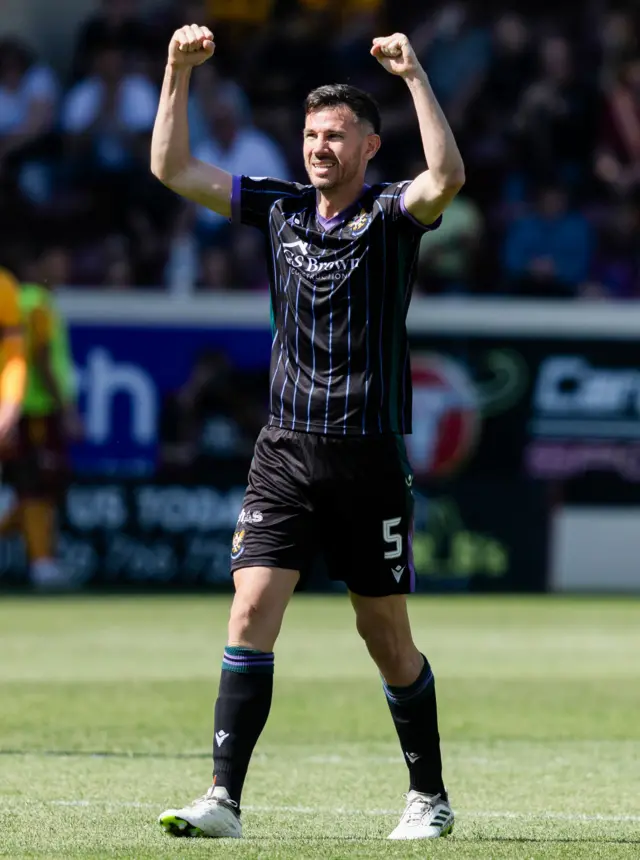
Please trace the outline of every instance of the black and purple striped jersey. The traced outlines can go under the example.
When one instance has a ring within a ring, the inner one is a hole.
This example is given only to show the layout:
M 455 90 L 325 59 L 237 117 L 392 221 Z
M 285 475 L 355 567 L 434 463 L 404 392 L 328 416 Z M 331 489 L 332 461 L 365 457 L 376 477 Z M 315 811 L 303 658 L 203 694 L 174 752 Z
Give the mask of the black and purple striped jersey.
M 300 431 L 336 435 L 396 433 L 411 433 L 412 393 L 409 349 L 405 324 L 419 244 L 424 232 L 439 227 L 440 218 L 428 228 L 416 221 L 404 207 L 403 194 L 409 182 L 364 186 L 361 197 L 344 212 L 327 221 L 317 212 L 315 188 L 268 178 L 233 177 L 232 219 L 262 229 L 267 239 L 273 334 L 270 381 L 270 425 Z

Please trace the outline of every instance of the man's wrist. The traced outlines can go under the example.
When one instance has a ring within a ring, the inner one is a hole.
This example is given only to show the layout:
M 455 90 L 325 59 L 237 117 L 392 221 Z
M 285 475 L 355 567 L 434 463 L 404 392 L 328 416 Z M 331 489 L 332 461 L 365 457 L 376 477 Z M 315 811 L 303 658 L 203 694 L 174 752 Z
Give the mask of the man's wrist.
M 403 79 L 409 88 L 424 86 L 428 84 L 428 77 L 426 72 L 422 66 L 418 65 L 417 67 L 403 76 Z
M 185 64 L 168 59 L 166 67 L 166 71 L 175 76 L 180 76 L 189 77 L 193 68 L 193 66 Z

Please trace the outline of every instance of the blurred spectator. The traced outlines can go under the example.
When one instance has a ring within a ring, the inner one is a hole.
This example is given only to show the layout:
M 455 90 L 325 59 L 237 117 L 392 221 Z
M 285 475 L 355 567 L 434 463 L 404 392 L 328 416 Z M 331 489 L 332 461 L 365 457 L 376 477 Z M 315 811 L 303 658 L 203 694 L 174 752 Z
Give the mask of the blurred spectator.
M 216 37 L 216 53 L 217 63 L 223 70 L 225 74 L 240 78 L 243 84 L 249 79 L 244 70 L 253 59 L 256 42 L 264 31 L 269 29 L 275 6 L 274 0 L 204 0 L 204 18 L 200 19 L 209 23 Z M 191 23 L 190 19 L 181 23 Z M 259 74 L 264 74 L 264 68 Z
M 230 252 L 233 265 L 232 270 L 234 282 L 244 289 L 268 289 L 267 264 L 264 241 L 260 233 L 253 228 L 240 226 L 233 229 L 231 237 Z
M 0 42 L 0 178 L 15 179 L 23 194 L 41 203 L 50 193 L 50 176 L 47 168 L 54 153 L 51 136 L 54 125 L 56 106 L 58 98 L 58 85 L 52 71 L 45 65 L 34 61 L 27 47 L 17 40 L 5 39 Z
M 61 125 L 64 134 L 68 168 L 67 179 L 76 188 L 83 189 L 92 195 L 95 209 L 107 229 L 127 230 L 127 215 L 134 205 L 140 205 L 145 189 L 152 187 L 147 168 L 150 136 L 156 113 L 158 98 L 157 90 L 144 75 L 125 72 L 124 54 L 118 47 L 106 45 L 96 51 L 92 57 L 91 75 L 74 86 L 68 94 L 63 107 Z
M 349 21 L 364 14 L 378 13 L 384 4 L 379 0 L 293 0 L 302 8 L 315 12 L 319 11 L 331 13 L 336 22 L 343 20 Z M 283 3 L 280 8 L 283 12 Z
M 477 254 L 483 232 L 483 219 L 478 206 L 470 199 L 464 195 L 458 195 L 447 209 L 446 214 L 439 229 L 424 236 L 420 245 L 418 265 L 418 276 L 421 287 L 428 292 L 446 292 L 453 293 L 468 292 L 475 272 Z
M 197 243 L 194 235 L 195 207 L 189 204 L 181 204 L 174 224 L 174 228 L 169 242 L 169 249 L 163 274 L 164 282 L 173 296 L 183 296 L 190 295 L 193 291 L 198 278 L 199 266 L 199 255 Z
M 25 260 L 23 275 L 23 280 L 43 284 L 53 290 L 67 285 L 69 281 L 70 263 L 69 255 L 65 249 L 56 245 L 51 245 L 41 249 L 39 254 L 36 249 L 32 249 Z
M 628 61 L 622 66 L 616 79 L 605 95 L 601 124 L 599 145 L 596 160 L 596 174 L 614 193 L 625 194 L 633 191 L 640 182 L 640 58 L 636 57 Z
M 173 296 L 226 288 L 266 289 L 262 236 L 178 199 L 149 175 L 149 141 L 170 34 L 191 22 L 210 24 L 216 35 L 216 57 L 193 74 L 189 104 L 190 138 L 194 154 L 232 172 L 306 179 L 301 153 L 302 100 L 313 87 L 331 80 L 347 80 L 372 92 L 382 108 L 384 145 L 369 170 L 369 182 L 413 177 L 425 166 L 413 103 L 401 82 L 379 69 L 368 53 L 371 37 L 381 32 L 407 32 L 456 131 L 467 167 L 465 194 L 455 200 L 440 229 L 422 242 L 418 270 L 420 285 L 429 291 L 495 290 L 500 283 L 521 294 L 632 298 L 638 296 L 634 236 L 639 227 L 636 202 L 640 194 L 640 21 L 631 3 L 608 8 L 599 2 L 543 9 L 529 0 L 481 5 L 467 0 L 438 0 L 435 6 L 391 0 L 95 0 L 95 12 L 80 27 L 72 55 L 70 92 L 61 94 L 54 73 L 16 39 L 0 40 L 0 254 L 7 255 L 23 234 L 61 245 L 66 253 L 69 284 L 117 289 L 164 283 Z M 590 271 L 588 267 L 590 223 L 601 225 Z M 559 186 L 561 202 L 550 205 L 547 185 Z M 567 193 L 577 208 L 566 210 Z
M 592 270 L 592 295 L 599 289 L 599 295 L 616 299 L 640 299 L 640 246 L 638 239 L 640 232 L 640 210 L 638 202 L 629 200 L 618 204 L 606 219 L 601 229 Z
M 199 146 L 208 139 L 214 120 L 211 116 L 211 105 L 217 102 L 231 102 L 236 105 L 240 119 L 241 124 L 250 124 L 252 120 L 251 107 L 248 97 L 242 88 L 236 81 L 223 77 L 215 63 L 207 63 L 198 69 L 197 74 L 193 76 L 190 90 L 189 107 L 189 129 L 191 146 L 195 148 Z
M 278 145 L 264 133 L 247 123 L 243 116 L 242 107 L 235 98 L 224 97 L 214 100 L 205 107 L 209 128 L 209 136 L 194 149 L 195 156 L 203 161 L 211 163 L 234 175 L 240 174 L 266 176 L 289 179 L 289 171 Z M 213 241 L 224 241 L 228 236 L 229 221 L 210 210 L 200 207 L 197 211 L 196 228 L 201 244 L 206 245 Z
M 446 0 L 429 15 L 416 14 L 416 7 L 387 11 L 387 16 L 405 24 L 404 30 L 409 30 L 411 23 L 415 25 L 408 34 L 418 57 L 427 71 L 431 83 L 466 156 L 464 129 L 469 107 L 474 103 L 489 61 L 491 48 L 490 31 L 475 20 L 471 5 L 463 0 Z M 384 180 L 398 174 L 398 162 L 409 164 L 422 155 L 422 147 L 417 128 L 415 110 L 412 100 L 392 76 L 377 74 L 375 67 L 368 67 L 368 77 L 363 79 L 363 87 L 374 92 L 381 104 L 384 144 L 373 168 L 380 170 L 380 178 Z M 366 67 L 364 57 L 361 61 Z
M 616 83 L 619 70 L 624 62 L 638 53 L 638 31 L 632 16 L 623 10 L 618 9 L 607 12 L 602 23 L 602 30 L 600 34 L 600 81 L 603 86 L 608 87 Z
M 539 193 L 537 212 L 519 219 L 508 227 L 504 249 L 504 264 L 511 292 L 521 296 L 547 298 L 571 297 L 575 295 L 580 285 L 587 279 L 593 238 L 590 226 L 584 215 L 576 211 L 569 211 L 567 194 L 560 186 L 546 187 Z
M 89 157 L 99 169 L 118 172 L 129 167 L 136 155 L 147 158 L 147 152 L 139 146 L 138 136 L 149 134 L 153 126 L 158 100 L 158 91 L 144 75 L 127 73 L 122 50 L 114 45 L 104 45 L 93 53 L 89 76 L 74 86 L 68 94 L 63 107 L 62 120 L 62 130 L 72 138 L 70 146 L 85 145 L 89 148 Z
M 146 58 L 149 47 L 148 33 L 149 29 L 141 19 L 138 0 L 101 0 L 98 11 L 83 24 L 77 37 L 72 66 L 72 80 L 78 80 L 91 74 L 94 67 L 94 55 L 108 47 L 117 47 L 123 54 L 129 64 Z
M 152 220 L 148 210 L 156 207 L 173 213 L 173 208 L 167 205 L 164 196 L 155 200 L 151 198 L 146 201 L 147 207 L 134 207 L 129 210 L 127 235 L 132 248 L 136 251 L 131 258 L 134 274 L 133 280 L 129 282 L 130 287 L 138 284 L 157 288 L 162 282 L 162 275 L 166 259 L 167 248 L 165 230 L 158 227 L 158 219 Z M 160 191 L 165 190 L 159 186 Z
M 426 24 L 413 34 L 414 47 L 426 69 L 435 92 L 453 127 L 460 126 L 467 107 L 475 94 L 489 63 L 491 47 L 491 37 L 487 28 L 476 23 L 473 18 L 475 11 L 472 5 L 461 0 L 447 0 Z
M 479 92 L 471 108 L 472 134 L 468 134 L 469 146 L 480 161 L 511 160 L 510 141 L 514 113 L 524 90 L 530 83 L 535 67 L 530 35 L 526 22 L 519 14 L 509 13 L 498 18 L 493 30 L 492 54 L 484 78 L 478 85 Z
M 166 397 L 162 406 L 160 420 L 160 469 L 163 475 L 178 478 L 196 476 L 200 480 L 206 480 L 219 463 L 237 458 L 243 460 L 250 455 L 255 438 L 266 418 L 265 408 L 262 404 L 264 392 L 257 394 L 263 382 L 261 377 L 254 379 L 250 372 L 237 372 L 223 352 L 205 349 L 196 356 L 190 376 L 180 389 Z
M 335 78 L 337 74 L 333 53 L 335 40 L 340 32 L 331 30 L 330 19 L 323 11 L 304 12 L 294 8 L 290 14 L 261 31 L 245 64 L 244 77 L 255 107 L 268 109 L 274 106 L 285 105 L 299 115 L 303 101 L 310 90 Z M 327 31 L 332 32 L 332 40 L 327 40 Z M 367 52 L 363 60 L 371 60 Z
M 103 285 L 107 288 L 113 290 L 129 290 L 135 282 L 135 276 L 129 248 L 127 242 L 121 237 L 116 236 L 110 238 L 107 244 L 107 250 L 105 262 L 105 271 Z
M 231 272 L 230 258 L 227 250 L 215 247 L 204 250 L 201 260 L 200 286 L 203 290 L 212 291 L 228 290 L 233 284 Z
M 499 116 L 503 124 L 510 118 L 518 103 L 522 92 L 533 76 L 535 63 L 531 47 L 530 34 L 524 19 L 516 13 L 512 12 L 500 16 L 496 22 L 493 33 L 492 54 L 483 84 L 483 95 L 485 100 Z
M 232 21 L 247 24 L 260 25 L 265 24 L 270 16 L 275 0 L 207 0 L 206 8 L 212 18 L 216 21 Z
M 595 80 L 584 80 L 579 77 L 571 46 L 563 37 L 553 36 L 543 41 L 539 53 L 540 75 L 523 94 L 516 116 L 516 127 L 520 136 L 522 162 L 538 182 L 556 177 L 576 188 L 586 178 L 590 164 L 595 115 Z
M 376 67 L 362 60 L 368 56 L 373 39 L 381 32 L 379 25 L 378 4 L 374 2 L 355 2 L 339 2 L 344 19 L 344 23 L 332 47 L 335 58 L 337 77 L 342 80 L 348 80 L 351 84 L 370 91 L 375 96 L 379 96 L 381 87 L 387 83 L 385 76 L 372 74 L 373 70 L 379 71 Z

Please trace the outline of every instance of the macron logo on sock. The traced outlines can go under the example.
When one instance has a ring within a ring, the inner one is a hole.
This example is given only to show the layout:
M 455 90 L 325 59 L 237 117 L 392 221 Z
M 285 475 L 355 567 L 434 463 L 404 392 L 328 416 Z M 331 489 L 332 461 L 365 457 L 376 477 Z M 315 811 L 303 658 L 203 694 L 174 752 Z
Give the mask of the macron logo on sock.
M 218 747 L 221 747 L 225 740 L 229 737 L 229 733 L 225 733 L 223 730 L 219 730 L 219 731 L 215 733 L 215 739 Z

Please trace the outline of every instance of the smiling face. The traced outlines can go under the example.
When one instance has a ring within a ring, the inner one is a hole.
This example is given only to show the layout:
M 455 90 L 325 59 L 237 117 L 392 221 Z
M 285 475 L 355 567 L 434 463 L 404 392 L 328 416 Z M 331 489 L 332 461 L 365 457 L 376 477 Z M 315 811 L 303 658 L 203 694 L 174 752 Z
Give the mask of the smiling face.
M 377 152 L 381 140 L 372 130 L 368 123 L 359 121 L 351 109 L 344 104 L 335 107 L 318 109 L 307 114 L 304 131 L 303 153 L 305 165 L 311 184 L 320 191 L 326 191 L 347 185 L 359 178 L 363 184 L 367 163 Z

